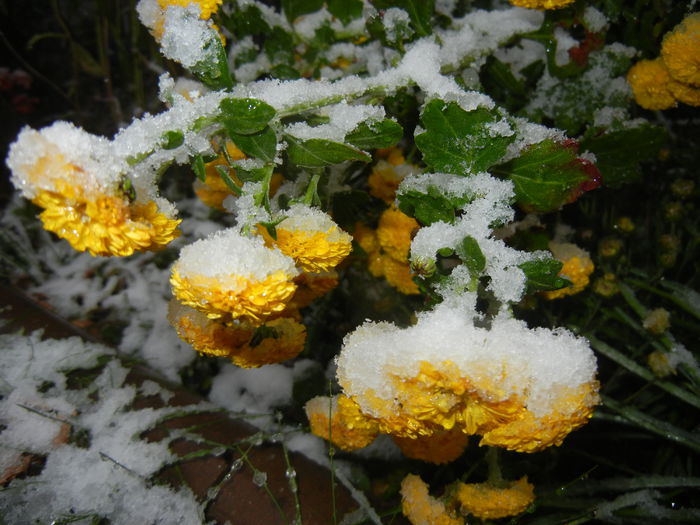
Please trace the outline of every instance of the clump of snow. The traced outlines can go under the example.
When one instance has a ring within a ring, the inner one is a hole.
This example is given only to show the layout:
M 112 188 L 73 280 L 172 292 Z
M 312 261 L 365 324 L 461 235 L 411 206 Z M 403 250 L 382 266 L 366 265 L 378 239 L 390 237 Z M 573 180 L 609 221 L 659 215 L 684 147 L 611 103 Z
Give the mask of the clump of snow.
M 215 63 L 217 48 L 215 43 L 220 37 L 211 26 L 211 22 L 200 19 L 201 12 L 198 3 L 194 2 L 183 8 L 176 5 L 169 5 L 164 13 L 163 32 L 161 40 L 161 51 L 166 57 L 181 63 L 184 67 L 189 68 L 201 63 Z
M 468 303 L 457 299 L 444 301 L 432 311 L 420 314 L 415 325 L 402 329 L 390 323 L 367 322 L 345 337 L 338 361 L 338 380 L 345 393 L 359 403 L 364 412 L 378 417 L 382 415 L 371 400 L 375 395 L 390 407 L 398 402 L 391 376 L 408 379 L 418 376 L 422 361 L 438 366 L 447 361 L 454 363 L 464 378 L 472 378 L 474 387 L 478 389 L 478 384 L 499 385 L 493 391 L 481 392 L 481 396 L 493 401 L 505 400 L 514 394 L 525 401 L 527 408 L 538 417 L 548 413 L 556 401 L 559 388 L 576 388 L 594 380 L 597 361 L 586 340 L 575 336 L 564 329 L 551 330 L 543 328 L 529 329 L 523 322 L 504 315 L 496 316 L 489 329 L 474 326 L 473 319 L 476 315 Z
M 205 239 L 200 240 L 186 246 L 181 250 L 179 258 L 174 267 L 173 271 L 178 271 L 184 277 L 196 278 L 198 276 L 216 277 L 239 276 L 263 280 L 274 272 L 281 271 L 290 276 L 294 276 L 298 274 L 293 259 L 283 254 L 279 250 L 267 248 L 262 237 L 250 237 L 242 235 L 235 229 L 228 229 L 216 232 Z
M 583 16 L 583 22 L 588 31 L 595 33 L 603 31 L 608 24 L 608 18 L 600 11 L 592 6 L 586 6 Z
M 410 18 L 407 12 L 399 8 L 393 7 L 385 10 L 382 19 L 386 35 L 388 41 L 393 42 L 399 41 L 402 38 L 408 38 L 414 33 L 410 25 Z
M 115 524 L 148 523 L 200 523 L 204 515 L 193 495 L 186 490 L 174 491 L 162 486 L 151 486 L 147 479 L 167 463 L 174 460 L 167 443 L 147 443 L 138 437 L 174 408 L 133 410 L 128 409 L 136 394 L 136 388 L 124 383 L 128 370 L 119 363 L 112 350 L 100 345 L 86 343 L 77 338 L 42 341 L 37 332 L 32 336 L 10 335 L 0 336 L 3 364 L 0 375 L 3 397 L 0 401 L 0 421 L 7 426 L 0 434 L 0 469 L 5 470 L 17 452 L 46 454 L 46 462 L 40 474 L 11 482 L 0 494 L 0 505 L 4 510 L 3 518 L 7 523 L 50 522 L 67 515 L 93 515 L 108 519 Z M 91 384 L 81 389 L 69 389 L 66 372 L 76 369 L 91 369 L 106 361 Z M 82 444 L 68 442 L 71 431 L 86 436 Z

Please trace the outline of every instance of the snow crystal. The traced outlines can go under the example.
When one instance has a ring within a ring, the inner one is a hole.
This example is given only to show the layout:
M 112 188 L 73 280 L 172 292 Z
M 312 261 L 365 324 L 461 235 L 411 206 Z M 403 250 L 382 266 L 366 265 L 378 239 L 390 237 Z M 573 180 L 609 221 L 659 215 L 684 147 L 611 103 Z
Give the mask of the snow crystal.
M 410 37 L 413 31 L 410 27 L 410 18 L 407 12 L 399 8 L 393 7 L 385 10 L 382 19 L 386 35 L 388 41 L 393 42 L 398 40 L 402 37 Z
M 217 46 L 212 43 L 220 38 L 209 22 L 200 19 L 200 9 L 198 3 L 193 3 L 184 8 L 172 5 L 165 10 L 161 48 L 163 55 L 180 63 L 187 68 L 191 68 L 197 64 L 206 62 L 215 63 Z
M 608 20 L 603 13 L 594 7 L 590 6 L 586 6 L 583 16 L 584 25 L 585 25 L 588 31 L 595 33 L 603 31 L 608 24 Z
M 554 35 L 557 45 L 555 57 L 555 63 L 559 66 L 564 66 L 570 62 L 569 50 L 579 45 L 579 42 L 572 37 L 569 32 L 558 26 L 554 29 Z

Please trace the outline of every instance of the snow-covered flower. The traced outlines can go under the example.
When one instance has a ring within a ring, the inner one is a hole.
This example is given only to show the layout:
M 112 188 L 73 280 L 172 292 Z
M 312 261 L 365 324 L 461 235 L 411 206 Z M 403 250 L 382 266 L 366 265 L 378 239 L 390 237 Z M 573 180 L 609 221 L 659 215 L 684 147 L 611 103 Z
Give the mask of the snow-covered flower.
M 283 311 L 296 290 L 293 279 L 299 274 L 292 259 L 275 249 L 267 248 L 260 237 L 245 237 L 233 228 L 215 233 L 206 238 L 195 242 L 183 248 L 177 261 L 173 267 L 170 280 L 175 297 L 182 303 L 202 312 L 212 319 L 221 318 L 225 320 L 241 318 L 258 321 Z
M 92 135 L 68 123 L 60 122 L 40 131 L 25 128 L 11 147 L 7 162 L 13 173 L 12 181 L 25 197 L 44 209 L 39 216 L 46 229 L 65 239 L 78 251 L 88 251 L 93 255 L 111 255 L 126 256 L 140 250 L 158 250 L 180 235 L 177 226 L 181 221 L 173 216 L 172 212 L 162 210 L 160 205 L 165 204 L 162 199 L 136 194 L 128 178 L 123 174 L 124 166 L 111 152 L 108 141 Z
M 319 209 L 301 204 L 295 204 L 285 211 L 286 218 L 276 226 L 276 239 L 272 238 L 264 228 L 260 229 L 268 245 L 274 245 L 283 253 L 292 258 L 306 272 L 318 273 L 331 271 L 349 254 L 352 248 L 352 237 L 337 226 L 328 214 Z
M 558 274 L 572 282 L 570 286 L 556 290 L 543 292 L 543 295 L 548 299 L 552 300 L 579 293 L 589 284 L 589 278 L 595 268 L 588 252 L 571 243 L 562 243 L 550 242 L 549 247 L 556 259 L 563 263 L 563 265 Z
M 366 447 L 373 442 L 379 433 L 379 426 L 373 419 L 368 417 L 361 412 L 357 404 L 351 399 L 343 395 L 337 395 L 332 397 L 318 396 L 313 398 L 306 403 L 305 409 L 312 433 L 329 441 L 342 450 L 350 451 Z
M 527 476 L 516 481 L 508 483 L 503 486 L 489 482 L 472 484 L 459 483 L 455 492 L 455 498 L 459 503 L 463 512 L 467 512 L 480 519 L 498 519 L 521 514 L 534 501 L 534 486 L 527 481 Z
M 469 309 L 458 302 L 446 301 L 431 312 L 421 314 L 416 325 L 401 329 L 389 323 L 366 323 L 347 336 L 338 359 L 338 380 L 345 394 L 356 401 L 363 413 L 378 420 L 381 432 L 403 437 L 429 436 L 438 431 L 456 428 L 469 435 L 483 435 L 481 443 L 524 452 L 532 452 L 560 444 L 568 433 L 586 423 L 598 401 L 595 358 L 586 341 L 564 330 L 529 329 L 523 322 L 503 316 L 493 319 L 490 329 L 475 326 L 469 318 Z

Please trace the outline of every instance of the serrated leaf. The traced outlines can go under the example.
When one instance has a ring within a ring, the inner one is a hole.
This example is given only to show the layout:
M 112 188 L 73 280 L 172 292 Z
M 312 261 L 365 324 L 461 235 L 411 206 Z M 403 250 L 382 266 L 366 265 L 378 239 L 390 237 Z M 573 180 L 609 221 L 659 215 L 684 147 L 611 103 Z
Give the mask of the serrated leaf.
M 550 140 L 545 140 L 528 148 L 522 152 L 520 156 L 494 169 L 495 173 L 506 176 L 512 180 L 514 184 L 517 202 L 529 211 L 542 212 L 547 212 L 559 209 L 563 204 L 569 201 L 581 185 L 591 180 L 590 175 L 586 170 L 586 165 L 578 161 L 575 151 L 571 148 Z
M 422 151 L 425 163 L 434 171 L 464 175 L 484 171 L 503 157 L 507 147 L 515 138 L 515 134 L 508 136 L 492 135 L 488 126 L 502 120 L 495 112 L 482 108 L 467 112 L 454 103 L 446 103 L 440 100 L 433 100 L 426 105 L 421 116 L 422 123 L 426 131 L 415 137 L 416 145 Z
M 635 128 L 625 129 L 587 138 L 581 142 L 581 148 L 596 154 L 596 163 L 602 174 L 605 185 L 611 187 L 616 188 L 628 183 L 637 181 L 641 175 L 639 162 L 655 159 L 666 138 L 663 128 L 646 124 Z
M 369 150 L 379 148 L 387 148 L 393 146 L 399 142 L 403 136 L 403 129 L 400 124 L 390 119 L 386 119 L 372 124 L 362 123 L 353 131 L 346 135 L 345 140 L 351 144 L 363 150 Z
M 327 0 L 327 8 L 330 13 L 341 21 L 345 26 L 353 20 L 362 16 L 363 8 L 363 2 L 360 0 Z
M 301 140 L 291 136 L 287 136 L 288 147 L 286 151 L 290 162 L 299 166 L 308 167 L 322 167 L 340 163 L 349 160 L 357 160 L 365 162 L 371 162 L 371 157 L 365 153 L 349 145 L 324 139 L 315 139 Z
M 206 177 L 206 172 L 205 163 L 202 155 L 196 155 L 192 161 L 192 168 L 198 178 L 203 182 L 205 181 Z
M 296 18 L 302 15 L 314 12 L 320 10 L 324 2 L 323 0 L 282 0 L 282 8 L 287 19 L 292 24 Z
M 275 116 L 276 112 L 274 108 L 265 102 L 252 98 L 242 98 L 240 99 L 225 99 L 221 101 L 220 106 L 221 114 L 220 119 L 229 134 L 231 133 L 247 135 L 259 132 L 266 127 L 269 121 Z
M 266 162 L 273 162 L 276 154 L 277 144 L 277 137 L 274 131 L 269 126 L 257 133 L 245 135 L 234 133 L 229 133 L 229 136 L 234 142 L 239 149 L 249 157 L 261 159 Z
M 397 7 L 406 11 L 410 18 L 411 22 L 417 33 L 421 37 L 430 35 L 432 32 L 432 26 L 431 19 L 434 12 L 434 0 L 371 0 L 371 2 L 377 9 L 385 9 L 393 7 Z
M 399 203 L 399 209 L 404 213 L 414 218 L 424 225 L 428 225 L 440 221 L 448 223 L 452 223 L 455 218 L 455 208 L 452 202 L 440 192 L 432 187 L 428 187 L 428 194 L 415 191 L 411 191 L 403 192 L 398 195 Z
M 167 131 L 161 136 L 162 140 L 162 147 L 167 150 L 168 149 L 174 149 L 178 147 L 183 144 L 184 140 L 184 134 L 180 131 Z
M 570 282 L 558 275 L 563 265 L 561 262 L 552 258 L 523 262 L 519 267 L 525 274 L 527 281 L 526 285 L 528 293 L 543 290 L 555 290 L 564 287 Z
M 485 257 L 476 239 L 470 236 L 466 236 L 456 249 L 457 254 L 467 267 L 471 275 L 475 277 L 481 274 L 485 267 L 486 263 Z

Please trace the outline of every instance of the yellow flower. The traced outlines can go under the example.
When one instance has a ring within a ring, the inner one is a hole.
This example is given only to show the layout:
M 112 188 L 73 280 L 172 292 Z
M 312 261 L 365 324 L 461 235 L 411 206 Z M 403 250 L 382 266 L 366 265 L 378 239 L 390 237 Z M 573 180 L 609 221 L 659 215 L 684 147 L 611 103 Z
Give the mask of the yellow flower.
M 412 280 L 413 274 L 408 262 L 399 262 L 392 258 L 385 255 L 380 258 L 382 273 L 389 284 L 394 287 L 400 292 L 406 295 L 419 294 L 420 292 L 418 285 Z
M 663 308 L 658 308 L 649 312 L 643 320 L 643 327 L 649 332 L 656 335 L 661 334 L 670 328 L 670 312 Z
M 427 436 L 420 436 L 413 438 L 403 438 L 394 436 L 393 439 L 404 455 L 412 459 L 416 459 L 436 464 L 444 464 L 453 461 L 462 455 L 468 443 L 468 436 L 458 428 L 447 431 L 439 431 Z
M 498 446 L 512 451 L 532 453 L 540 451 L 552 445 L 559 446 L 568 434 L 586 424 L 592 415 L 594 406 L 599 402 L 598 392 L 599 384 L 595 381 L 583 384 L 575 389 L 560 387 L 553 394 L 557 396 L 554 406 L 550 413 L 540 417 L 535 416 L 532 412 L 528 411 L 521 412 L 515 420 L 484 433 L 480 445 Z
M 544 9 L 548 10 L 561 8 L 573 3 L 576 0 L 510 0 L 510 3 L 515 6 L 520 7 L 535 9 Z
M 278 363 L 296 357 L 304 348 L 306 333 L 305 326 L 287 317 L 270 320 L 255 330 L 251 339 L 243 346 L 231 353 L 230 358 L 235 365 L 246 368 L 260 367 L 266 364 Z
M 218 320 L 212 320 L 202 313 L 181 304 L 173 299 L 169 305 L 168 320 L 175 329 L 179 337 L 194 347 L 197 352 L 211 356 L 228 357 L 239 348 L 243 346 L 252 338 L 255 327 L 251 325 L 237 325 L 229 326 Z
M 404 262 L 407 261 L 412 238 L 419 227 L 418 222 L 397 209 L 392 207 L 384 211 L 380 218 L 377 230 L 377 239 L 382 250 L 388 255 L 398 261 Z
M 227 357 L 237 366 L 249 368 L 262 366 L 266 364 L 278 363 L 296 357 L 304 348 L 306 332 L 304 326 L 289 318 L 279 318 L 258 326 L 245 322 L 235 322 L 227 324 L 219 320 L 210 320 L 204 314 L 171 300 L 168 318 L 180 337 L 191 345 L 200 353 L 214 356 Z
M 671 78 L 666 67 L 661 59 L 643 60 L 638 62 L 630 68 L 627 74 L 627 80 L 631 88 L 636 101 L 639 105 L 646 109 L 653 110 L 663 110 L 676 106 L 676 100 L 670 89 L 669 85 Z
M 203 20 L 208 20 L 211 16 L 217 12 L 223 0 L 158 0 L 158 4 L 163 11 L 170 6 L 174 6 L 187 7 L 191 5 L 195 5 L 199 6 L 201 12 L 200 17 Z
M 288 308 L 300 309 L 310 305 L 313 301 L 329 292 L 338 285 L 338 273 L 334 272 L 314 273 L 301 273 L 294 281 L 298 288 L 289 303 Z
M 387 160 L 380 159 L 374 166 L 368 179 L 368 183 L 371 195 L 383 200 L 388 204 L 394 201 L 398 187 L 402 180 L 408 175 L 417 171 L 416 167 L 405 163 L 405 160 L 399 148 L 390 148 L 389 150 L 385 150 L 381 153 Z
M 353 234 L 354 239 L 367 254 L 378 252 L 379 248 L 376 232 L 370 228 L 359 222 L 355 224 L 355 228 Z
M 245 237 L 233 230 L 218 233 L 183 248 L 180 257 L 173 267 L 170 280 L 174 295 L 182 303 L 202 312 L 212 319 L 221 318 L 225 320 L 240 318 L 257 321 L 283 311 L 296 290 L 293 280 L 298 273 L 294 267 L 293 261 L 279 252 L 265 247 L 260 239 Z
M 661 50 L 661 56 L 670 74 L 676 81 L 700 87 L 700 13 L 694 13 L 689 15 L 677 26 L 664 37 Z
M 700 106 L 700 85 L 692 85 L 680 82 L 679 82 L 671 78 L 668 84 L 669 89 L 673 95 L 678 101 L 691 106 Z
M 357 404 L 351 399 L 343 395 L 339 395 L 332 398 L 321 396 L 313 398 L 306 403 L 305 409 L 310 425 L 312 433 L 331 442 L 339 448 L 346 451 L 350 451 L 365 447 L 372 443 L 379 433 L 378 425 L 373 419 L 366 416 L 361 412 Z
M 401 484 L 402 506 L 402 511 L 405 517 L 410 521 L 412 525 L 463 525 L 464 521 L 461 518 L 451 515 L 444 503 L 430 496 L 427 486 L 418 475 L 409 474 L 403 480 Z
M 463 512 L 467 512 L 480 519 L 497 519 L 517 515 L 525 511 L 534 500 L 534 486 L 527 481 L 527 476 L 517 481 L 511 482 L 504 486 L 500 486 L 490 483 L 469 484 L 459 483 L 454 496 L 460 504 Z
M 304 271 L 314 273 L 332 271 L 352 250 L 351 236 L 339 228 L 328 215 L 320 210 L 297 203 L 286 212 L 287 217 L 276 226 L 276 239 L 272 239 L 264 228 L 259 228 L 268 245 L 274 245 L 283 253 L 293 258 Z
M 235 175 L 235 170 L 230 167 L 226 158 L 223 152 L 219 152 L 218 157 L 205 165 L 205 179 L 203 182 L 196 178 L 194 184 L 194 189 L 195 193 L 203 202 L 209 206 L 223 211 L 223 201 L 229 196 L 233 194 L 228 186 L 219 173 L 216 167 L 222 167 L 226 169 L 228 174 L 233 181 L 240 186 L 240 182 Z M 240 151 L 232 141 L 226 141 L 227 154 L 231 160 L 240 160 L 247 157 Z
M 572 282 L 569 286 L 558 290 L 543 292 L 543 295 L 550 300 L 576 294 L 582 291 L 589 284 L 589 277 L 595 269 L 588 252 L 571 243 L 560 243 L 550 242 L 550 248 L 555 258 L 564 264 L 558 274 Z

